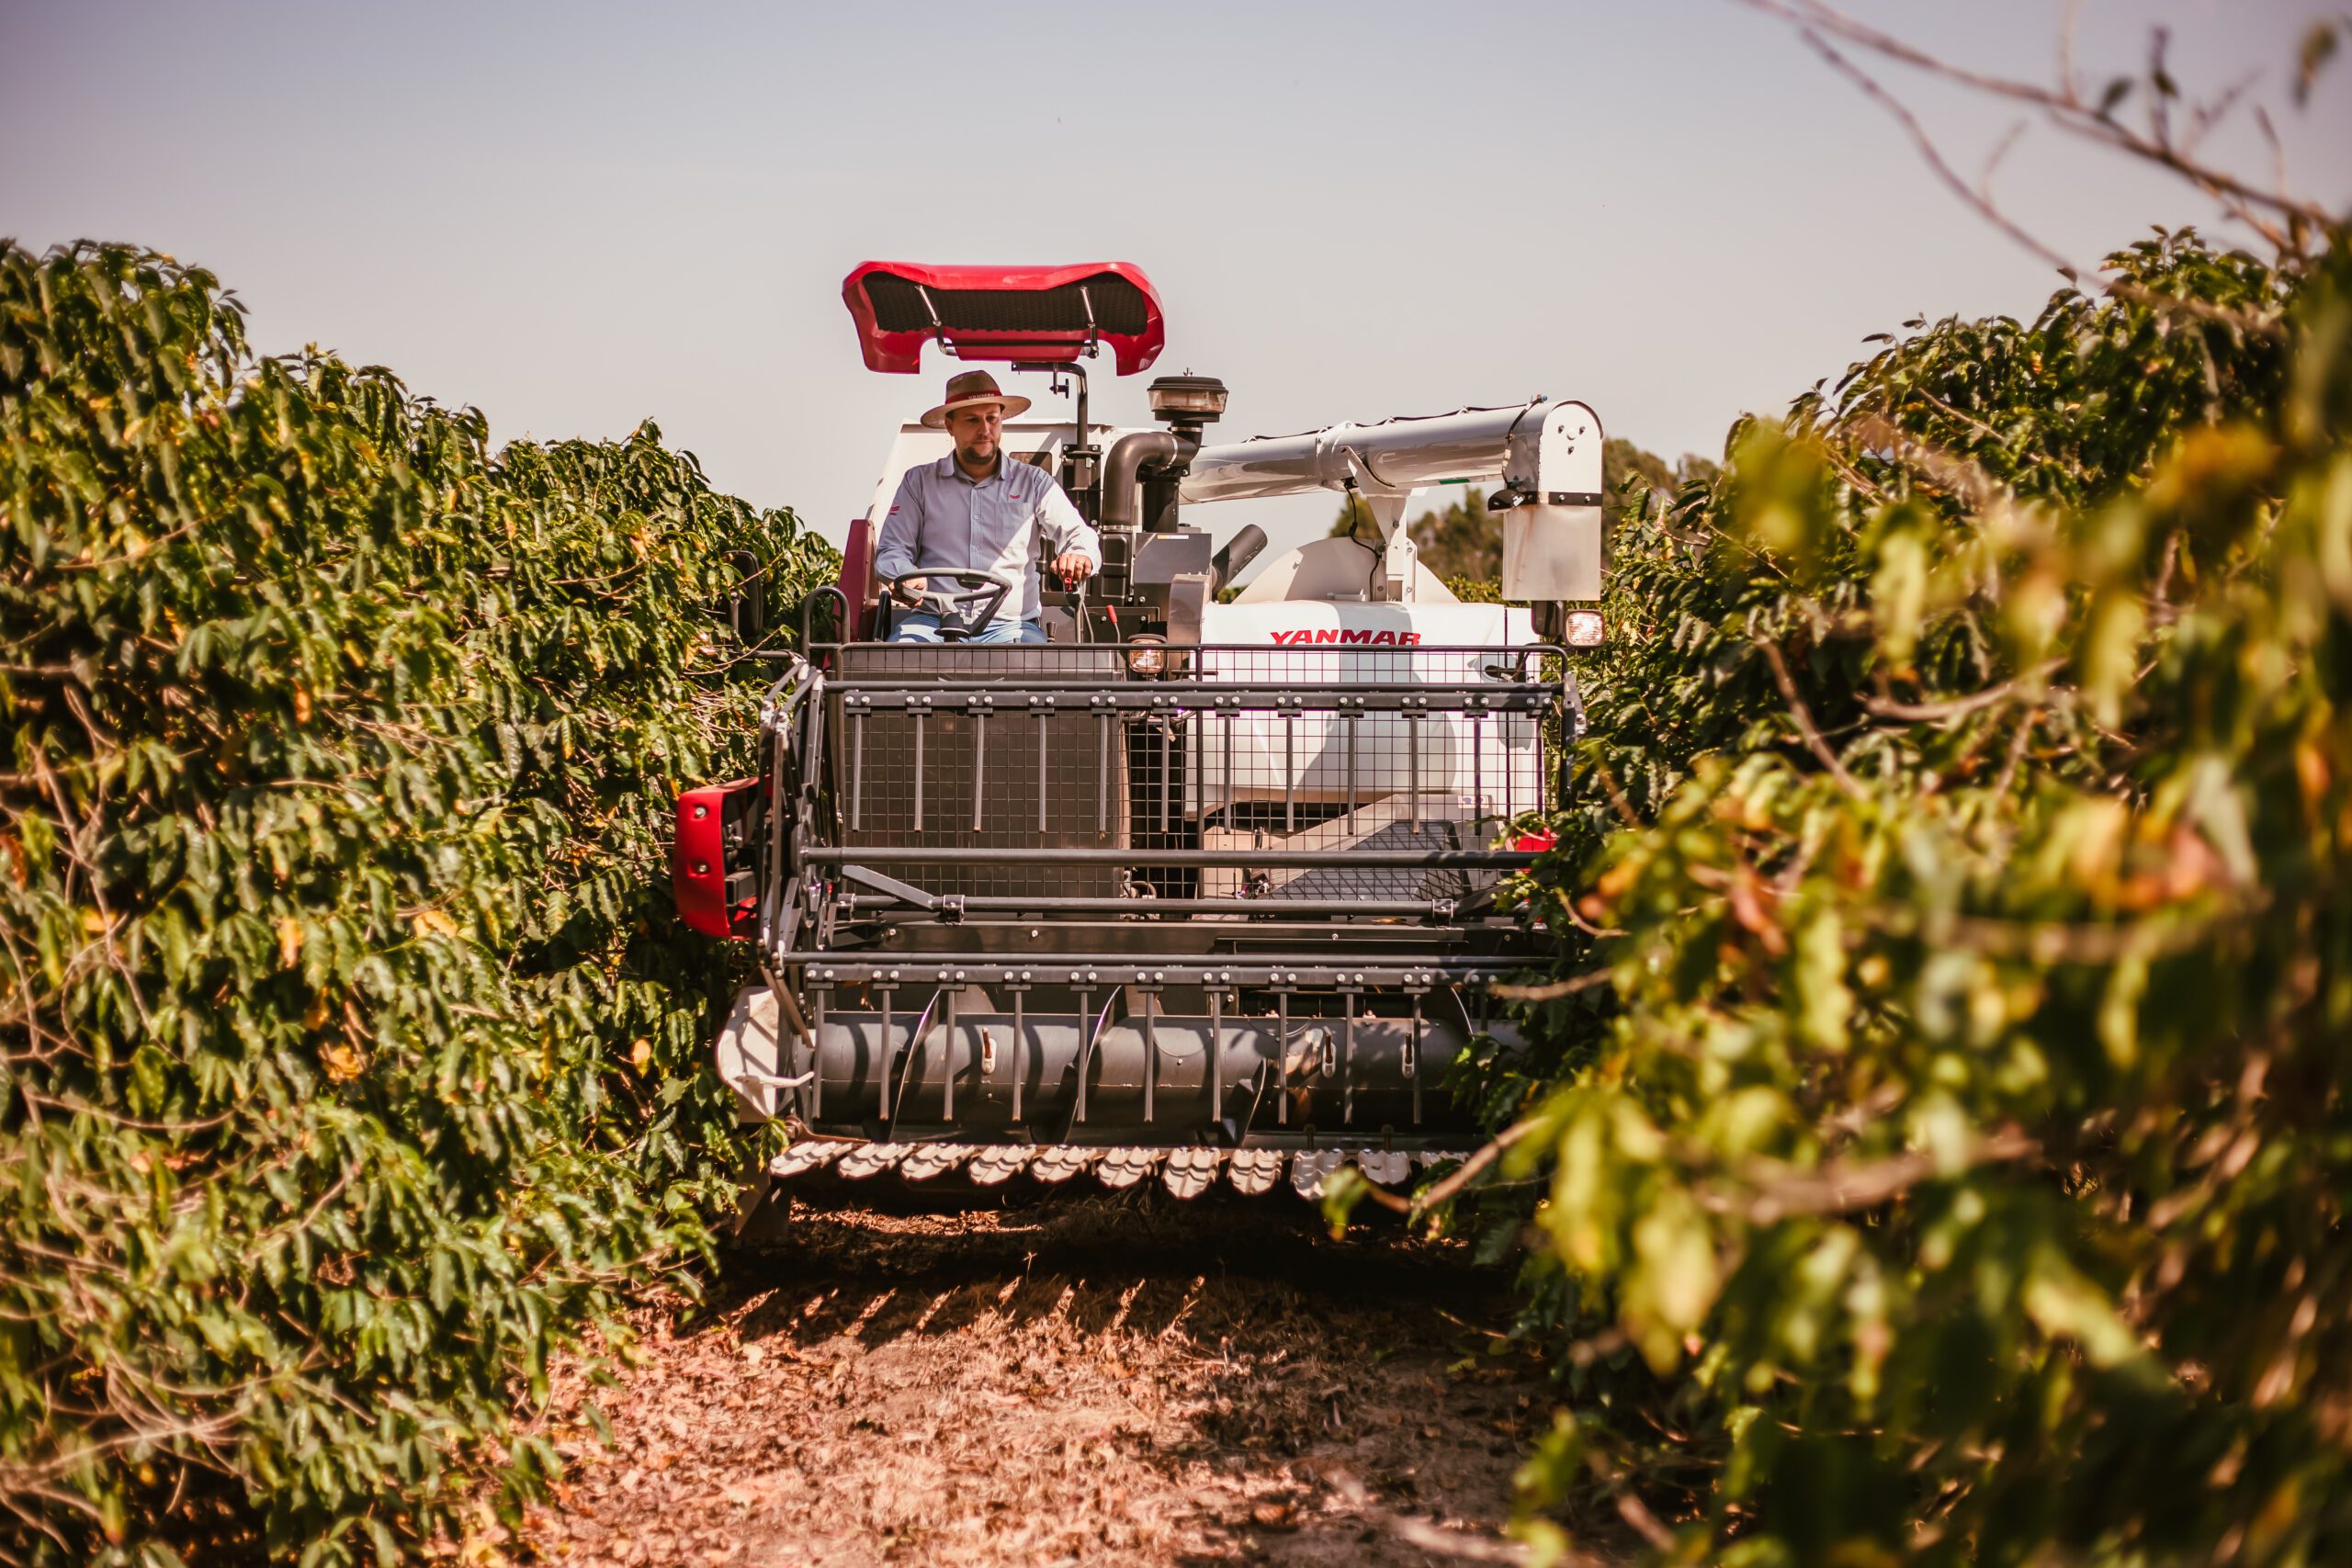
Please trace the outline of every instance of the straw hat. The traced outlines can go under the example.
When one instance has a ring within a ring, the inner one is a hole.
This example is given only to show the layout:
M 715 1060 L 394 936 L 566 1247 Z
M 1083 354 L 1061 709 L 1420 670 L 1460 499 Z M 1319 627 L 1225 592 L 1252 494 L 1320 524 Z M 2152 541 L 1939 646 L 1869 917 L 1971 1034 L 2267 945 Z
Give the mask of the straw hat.
M 929 428 L 944 429 L 948 416 L 958 409 L 993 401 L 1002 406 L 1004 418 L 1015 418 L 1031 407 L 1031 399 L 1002 393 L 991 374 L 978 369 L 955 374 L 946 384 L 944 401 L 922 414 L 921 423 Z

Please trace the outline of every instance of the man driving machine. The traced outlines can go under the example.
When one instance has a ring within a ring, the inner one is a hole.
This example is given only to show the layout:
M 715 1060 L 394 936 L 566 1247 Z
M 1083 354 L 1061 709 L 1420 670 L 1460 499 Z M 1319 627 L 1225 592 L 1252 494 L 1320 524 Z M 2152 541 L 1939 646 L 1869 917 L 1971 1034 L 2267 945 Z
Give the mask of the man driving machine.
M 1044 643 L 1035 560 L 1042 536 L 1052 570 L 1072 584 L 1095 573 L 1102 562 L 1094 533 L 1049 472 L 1030 463 L 1006 460 L 1001 443 L 1002 423 L 1030 408 L 1030 399 L 1001 393 L 990 373 L 972 369 L 950 378 L 943 403 L 922 414 L 922 424 L 948 432 L 956 446 L 948 457 L 907 470 L 880 531 L 874 567 L 904 604 L 919 606 L 940 591 L 922 575 L 928 569 L 962 588 L 992 577 L 1006 585 L 988 619 L 966 641 Z M 941 613 L 918 607 L 898 618 L 890 641 L 943 641 Z M 979 592 L 956 594 L 967 601 L 999 591 L 984 583 Z

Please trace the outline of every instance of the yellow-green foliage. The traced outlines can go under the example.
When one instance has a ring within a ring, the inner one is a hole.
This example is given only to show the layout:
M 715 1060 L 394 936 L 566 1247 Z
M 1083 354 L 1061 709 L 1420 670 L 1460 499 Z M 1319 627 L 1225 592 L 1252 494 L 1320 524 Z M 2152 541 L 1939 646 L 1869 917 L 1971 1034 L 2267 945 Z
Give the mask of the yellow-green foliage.
M 2352 1551 L 2352 254 L 2340 238 L 2312 265 L 2281 272 L 2176 234 L 2117 256 L 2121 296 L 2058 295 L 2038 320 L 1922 322 L 1783 423 L 1736 430 L 1724 473 L 1621 535 L 1609 604 L 1612 645 L 1585 668 L 1579 807 L 1529 889 L 1532 909 L 1564 935 L 1564 973 L 1601 967 L 1613 984 L 1532 1005 L 1537 1048 L 1489 1064 L 1487 1092 L 1539 1128 L 1513 1155 L 1543 1181 L 1532 1325 L 1561 1335 L 1578 1413 L 1541 1446 L 1524 1473 L 1530 1529 L 1566 1499 L 1624 1496 L 1674 1561 L 1731 1563 L 2343 1562 Z
M 744 768 L 759 674 L 703 608 L 732 585 L 721 551 L 752 551 L 780 615 L 828 554 L 791 517 L 720 496 L 649 425 L 624 443 L 486 447 L 481 416 L 415 400 L 385 370 L 249 355 L 238 305 L 208 275 L 130 248 L 85 246 L 40 257 L 0 244 L 0 1551 L 45 1562 L 202 1557 L 249 1542 L 311 1562 L 392 1551 L 444 1527 L 453 1470 L 491 1465 L 516 1494 L 553 1468 L 542 1443 L 505 1436 L 512 1397 L 537 1388 L 549 1352 L 610 1318 L 616 1289 L 705 1244 L 700 1213 L 727 1190 L 729 1125 L 701 1046 L 729 977 L 717 946 L 677 938 L 662 882 L 666 809 L 677 787 Z

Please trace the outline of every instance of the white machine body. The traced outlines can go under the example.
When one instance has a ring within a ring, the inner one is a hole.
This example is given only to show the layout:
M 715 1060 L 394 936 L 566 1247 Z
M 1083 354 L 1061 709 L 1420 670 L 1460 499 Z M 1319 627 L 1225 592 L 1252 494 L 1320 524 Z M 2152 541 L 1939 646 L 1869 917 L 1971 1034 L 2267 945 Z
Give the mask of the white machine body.
M 1602 430 L 1597 414 L 1584 403 L 1537 399 L 1523 404 L 1360 424 L 1345 422 L 1300 434 L 1204 446 L 1193 460 L 1179 491 L 1185 503 L 1267 497 L 1326 490 L 1362 496 L 1385 538 L 1384 558 L 1362 589 L 1370 597 L 1407 604 L 1428 600 L 1436 580 L 1418 566 L 1416 548 L 1401 525 L 1407 502 L 1416 490 L 1446 484 L 1488 484 L 1515 504 L 1497 513 L 1503 541 L 1503 596 L 1521 601 L 1589 601 L 1600 598 L 1602 563 Z M 1318 563 L 1276 559 L 1256 581 L 1280 581 L 1288 597 L 1316 597 L 1332 574 Z
M 1188 810 L 1197 814 L 1252 801 L 1333 804 L 1348 798 L 1401 800 L 1410 793 L 1469 819 L 1509 818 L 1538 799 L 1543 753 L 1538 725 L 1532 716 L 1366 714 L 1349 719 L 1324 711 L 1284 716 L 1257 709 L 1202 728 L 1200 763 L 1189 773 Z M 1283 680 L 1317 692 L 1344 692 L 1351 684 L 1473 682 L 1485 679 L 1499 650 L 1538 642 L 1525 607 L 1448 601 L 1388 604 L 1247 599 L 1207 608 L 1202 623 L 1201 675 L 1220 682 Z M 1280 651 L 1267 656 L 1251 651 L 1260 643 Z
M 1365 660 L 1385 647 L 1522 647 L 1539 640 L 1527 610 L 1463 604 L 1419 560 L 1403 516 L 1415 492 L 1442 485 L 1478 485 L 1490 491 L 1489 516 L 1501 536 L 1501 594 L 1517 603 L 1588 603 L 1600 598 L 1604 560 L 1601 424 L 1589 404 L 1537 398 L 1525 403 L 1362 423 L 1345 422 L 1298 434 L 1203 446 L 1178 486 L 1185 505 L 1323 491 L 1363 500 L 1383 537 L 1376 556 L 1344 536 L 1314 540 L 1266 561 L 1229 604 L 1206 604 L 1198 626 L 1201 643 L 1329 647 L 1330 681 L 1390 678 L 1393 660 Z M 877 532 L 906 469 L 953 450 L 945 433 L 910 423 L 898 434 L 873 495 L 868 517 Z M 1004 426 L 1007 455 L 1053 470 L 1079 431 L 1068 422 L 1022 421 Z M 1087 434 L 1100 450 L 1136 431 L 1093 423 Z

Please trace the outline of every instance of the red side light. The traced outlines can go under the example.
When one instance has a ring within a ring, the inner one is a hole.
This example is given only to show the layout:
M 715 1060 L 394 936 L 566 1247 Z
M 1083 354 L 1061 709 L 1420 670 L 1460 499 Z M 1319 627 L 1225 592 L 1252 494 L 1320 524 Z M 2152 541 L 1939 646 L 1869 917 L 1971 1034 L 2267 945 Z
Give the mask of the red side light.
M 748 938 L 753 934 L 757 917 L 756 890 L 730 900 L 729 891 L 730 869 L 740 874 L 750 865 L 749 845 L 740 843 L 743 824 L 756 797 L 759 780 L 746 779 L 688 790 L 677 797 L 672 870 L 674 903 L 681 919 L 693 931 L 718 938 Z M 736 863 L 730 868 L 728 849 L 730 824 L 737 829 Z
M 1514 850 L 1522 852 L 1542 852 L 1555 848 L 1557 840 L 1556 833 L 1553 829 L 1545 829 L 1518 836 L 1514 841 Z

